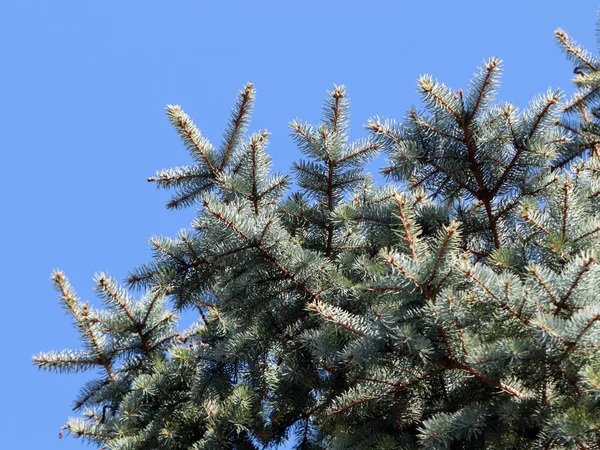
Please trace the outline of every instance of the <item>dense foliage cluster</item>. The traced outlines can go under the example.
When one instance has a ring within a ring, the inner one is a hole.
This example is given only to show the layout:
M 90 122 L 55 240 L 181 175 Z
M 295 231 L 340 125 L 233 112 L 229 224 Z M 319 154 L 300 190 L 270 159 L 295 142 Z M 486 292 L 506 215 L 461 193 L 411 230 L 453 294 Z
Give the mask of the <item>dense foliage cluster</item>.
M 160 171 L 150 180 L 174 192 L 169 208 L 200 207 L 191 227 L 173 238 L 153 237 L 154 260 L 131 273 L 127 284 L 144 292 L 138 299 L 103 273 L 97 277 L 97 293 L 106 306 L 98 310 L 79 300 L 61 271 L 53 275 L 63 306 L 72 314 L 84 344 L 82 350 L 44 353 L 34 359 L 41 368 L 65 372 L 98 369 L 102 376 L 84 386 L 74 408 L 82 413 L 65 426 L 69 433 L 110 449 L 273 449 L 291 436 L 297 449 L 445 449 L 600 448 L 600 156 L 600 62 L 558 29 L 557 40 L 575 65 L 577 95 L 565 100 L 559 90 L 537 96 L 523 112 L 511 104 L 493 102 L 502 71 L 499 59 L 486 62 L 465 90 L 454 91 L 427 75 L 417 81 L 424 108 L 411 110 L 401 122 L 378 119 L 367 122 L 368 137 L 349 143 L 348 98 L 344 87 L 335 87 L 327 96 L 320 125 L 291 122 L 292 135 L 304 158 L 292 166 L 297 190 L 289 195 L 290 177 L 271 173 L 267 131 L 245 135 L 254 99 L 254 87 L 249 83 L 240 93 L 221 145 L 213 146 L 178 106 L 167 107 L 168 116 L 195 162 L 190 166 Z M 382 173 L 390 184 L 378 186 L 363 167 L 383 151 L 389 160 Z M 198 323 L 179 331 L 177 313 L 197 310 Z

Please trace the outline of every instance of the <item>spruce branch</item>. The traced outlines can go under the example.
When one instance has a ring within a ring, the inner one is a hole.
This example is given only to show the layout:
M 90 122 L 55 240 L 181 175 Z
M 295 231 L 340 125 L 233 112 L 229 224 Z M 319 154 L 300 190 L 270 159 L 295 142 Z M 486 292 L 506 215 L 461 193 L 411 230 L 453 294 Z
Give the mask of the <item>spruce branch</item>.
M 527 325 L 530 319 L 524 316 L 518 311 L 515 309 L 490 288 L 484 280 L 476 274 L 474 268 L 468 265 L 460 265 L 458 268 L 467 278 L 475 282 L 478 286 L 482 288 L 485 293 L 494 300 L 494 304 L 498 306 L 499 308 L 508 312 L 524 324 Z M 480 266 L 475 266 L 480 270 L 485 270 Z M 473 297 L 475 299 L 488 303 L 481 299 Z M 484 273 L 488 272 L 489 273 L 486 269 Z
M 508 178 L 520 157 L 521 157 L 526 150 L 526 143 L 520 144 L 517 139 L 511 119 L 510 115 L 508 112 L 506 115 L 515 149 L 514 154 L 496 183 L 491 190 L 490 194 L 492 197 L 496 195 Z M 538 114 L 528 134 L 528 139 L 530 139 L 536 132 L 542 121 L 550 112 L 552 107 L 557 104 L 560 99 L 560 93 L 557 92 L 548 98 L 546 104 Z
M 224 136 L 221 151 L 222 157 L 219 170 L 223 171 L 228 163 L 230 156 L 233 150 L 241 141 L 242 136 L 249 121 L 255 98 L 255 89 L 253 83 L 247 83 L 244 88 L 240 91 L 236 100 L 236 106 L 232 113 L 228 128 Z
M 205 200 L 203 205 L 207 211 L 219 221 L 234 231 L 254 248 L 258 250 L 264 257 L 288 279 L 294 283 L 299 289 L 310 296 L 314 300 L 320 301 L 321 297 L 314 291 L 308 287 L 306 283 L 300 280 L 293 274 L 280 262 L 263 245 L 241 230 L 233 221 L 226 217 L 218 211 L 212 208 L 212 206 L 209 202 Z
M 543 102 L 541 107 L 537 113 L 535 113 L 534 118 L 526 139 L 530 139 L 538 132 L 544 122 L 550 122 L 548 119 L 552 116 L 553 108 L 558 104 L 562 97 L 562 93 L 559 91 L 555 91 L 555 92 L 547 94 Z
M 331 305 L 327 305 L 322 301 L 317 300 L 307 305 L 307 310 L 317 314 L 329 321 L 334 323 L 344 329 L 362 338 L 366 338 L 368 335 L 357 327 L 353 326 L 353 322 L 358 321 L 359 319 Z
M 544 233 L 544 234 L 549 235 L 551 234 L 550 230 L 549 230 L 534 217 L 529 213 L 531 212 L 528 208 L 522 207 L 520 212 L 520 216 L 525 220 L 533 225 L 538 229 Z
M 584 326 L 578 333 L 574 338 L 567 343 L 567 349 L 570 350 L 576 346 L 585 334 L 589 332 L 594 325 L 600 320 L 600 312 L 596 311 L 597 312 L 592 312 L 589 318 L 584 322 Z
M 563 191 L 562 217 L 561 230 L 562 235 L 565 236 L 567 235 L 567 221 L 569 210 L 569 192 L 572 186 L 567 180 L 561 187 Z
M 583 65 L 586 69 L 594 72 L 599 70 L 596 63 L 588 52 L 583 49 L 571 39 L 565 31 L 559 28 L 554 31 L 558 42 L 567 55 L 567 57 L 575 62 L 575 63 Z
M 347 412 L 350 410 L 368 402 L 379 399 L 386 394 L 375 396 L 366 396 L 359 399 L 351 402 L 346 405 L 337 407 L 332 407 L 331 411 L 334 416 L 342 414 Z M 392 393 L 391 389 L 388 394 Z
M 97 366 L 104 367 L 104 361 L 96 357 L 91 357 L 85 352 L 75 352 L 68 350 L 61 352 L 56 352 L 42 353 L 34 357 L 33 360 L 34 364 L 43 369 L 54 370 L 67 373 L 72 372 L 85 371 Z
M 418 228 L 416 228 L 414 221 L 409 219 L 406 206 L 407 205 L 407 201 L 405 197 L 396 193 L 394 198 L 398 207 L 399 217 L 402 223 L 404 231 L 404 236 L 406 240 L 412 257 L 416 264 L 420 265 L 419 257 L 416 249 L 417 243 L 415 234 L 419 232 Z
M 503 382 L 490 377 L 464 364 L 457 361 L 453 361 L 450 367 L 456 368 L 469 374 L 488 385 L 496 388 L 507 393 L 513 397 L 522 400 L 526 400 L 531 397 L 526 393 L 509 384 Z
M 251 196 L 255 214 L 258 215 L 259 209 L 259 202 L 260 198 L 257 187 L 259 183 L 257 169 L 258 164 L 257 159 L 257 153 L 259 149 L 263 148 L 270 133 L 266 131 L 252 136 L 250 141 L 251 167 L 251 177 L 252 181 Z
M 597 416 L 600 318 L 595 287 L 600 240 L 598 148 L 600 130 L 598 62 L 563 35 L 561 41 L 576 64 L 578 94 L 564 105 L 559 90 L 535 98 L 523 114 L 512 104 L 493 104 L 501 73 L 500 60 L 491 58 L 477 71 L 468 89 L 453 91 L 427 75 L 418 80 L 425 111 L 409 110 L 403 124 L 374 117 L 366 126 L 371 137 L 349 143 L 349 101 L 344 87 L 336 86 L 327 93 L 319 125 L 291 122 L 291 134 L 304 159 L 293 164 L 298 190 L 284 199 L 289 177 L 270 173 L 271 159 L 267 153 L 267 131 L 245 136 L 254 100 L 254 86 L 248 83 L 239 94 L 220 146 L 215 150 L 180 107 L 168 107 L 168 116 L 194 160 L 194 165 L 160 171 L 150 180 L 173 191 L 170 208 L 196 204 L 200 207 L 190 229 L 172 238 L 153 237 L 153 260 L 130 274 L 129 284 L 146 289 L 137 300 L 106 275 L 98 274 L 96 290 L 105 307 L 99 311 L 80 301 L 62 273 L 53 275 L 63 303 L 81 334 L 85 349 L 43 353 L 33 359 L 39 367 L 64 373 L 100 368 L 101 376 L 85 385 L 74 403 L 83 418 L 69 421 L 65 431 L 108 448 L 255 448 L 277 445 L 294 432 L 301 448 L 535 448 L 594 448 L 598 441 Z M 389 163 L 383 172 L 392 184 L 379 187 L 365 171 L 365 164 L 382 151 L 388 152 Z M 200 317 L 191 326 L 178 328 L 177 313 L 189 308 Z
M 582 234 L 576 238 L 575 237 L 572 241 L 572 243 L 576 243 L 587 238 L 600 231 L 600 225 L 597 226 L 591 230 Z
M 345 87 L 341 86 L 334 86 L 334 90 L 328 94 L 331 99 L 333 104 L 328 105 L 331 111 L 330 113 L 326 106 L 325 112 L 332 130 L 334 133 L 338 132 L 338 128 L 340 124 L 340 119 L 344 120 L 346 118 L 343 115 L 347 106 L 343 100 L 346 96 Z
M 481 105 L 489 102 L 491 96 L 495 89 L 501 73 L 500 60 L 496 58 L 491 58 L 485 65 L 476 78 L 472 90 L 474 95 L 469 95 L 469 99 L 468 103 L 472 104 L 468 112 L 470 120 L 475 117 L 479 111 Z
M 558 303 L 554 313 L 555 316 L 558 316 L 562 310 L 566 307 L 568 302 L 576 288 L 579 284 L 585 274 L 590 270 L 592 265 L 596 263 L 596 258 L 593 256 L 587 256 L 578 261 L 580 268 L 568 289 L 566 293 L 563 297 Z
M 79 410 L 83 407 L 91 403 L 94 397 L 96 397 L 99 393 L 102 390 L 111 383 L 111 379 L 104 379 L 102 380 L 94 380 L 86 384 L 82 390 L 79 396 L 75 402 L 73 408 L 75 411 Z
M 333 162 L 335 167 L 340 167 L 351 164 L 354 165 L 361 165 L 365 162 L 376 156 L 376 155 L 380 149 L 379 143 L 366 141 L 367 142 L 361 142 L 348 148 L 342 157 Z
M 446 86 L 434 80 L 432 76 L 426 75 L 420 77 L 418 81 L 418 87 L 423 99 L 434 108 L 439 107 L 453 117 L 457 123 L 462 123 L 464 118 L 463 116 L 462 105 L 457 101 L 457 97 L 453 95 Z
M 167 203 L 167 209 L 178 209 L 182 207 L 190 205 L 195 199 L 212 186 L 213 182 L 208 182 L 194 189 L 181 194 Z
M 69 311 L 76 321 L 76 325 L 80 330 L 93 352 L 96 360 L 104 369 L 109 379 L 113 381 L 117 380 L 112 367 L 113 362 L 111 358 L 105 354 L 100 344 L 94 324 L 94 320 L 91 316 L 91 312 L 87 303 L 82 303 L 77 297 L 72 287 L 63 272 L 57 270 L 52 273 L 52 279 L 56 287 L 61 294 L 61 302 L 65 308 Z
M 566 113 L 575 113 L 585 111 L 585 108 L 589 103 L 600 95 L 600 87 L 592 87 L 579 92 L 575 93 L 572 98 L 564 107 L 563 105 L 563 111 Z M 561 124 L 562 127 L 572 132 L 574 132 L 572 129 L 564 124 Z M 578 131 L 574 133 L 581 135 L 581 132 Z
M 551 301 L 557 306 L 559 302 L 548 285 L 547 281 L 543 279 L 537 267 L 533 264 L 529 267 L 529 271 L 534 277 L 547 294 Z
M 437 253 L 434 260 L 433 265 L 429 271 L 429 275 L 426 284 L 431 283 L 437 275 L 438 269 L 443 259 L 448 258 L 447 253 L 452 250 L 452 242 L 460 238 L 459 227 L 459 222 L 453 222 L 448 227 L 444 226 L 441 231 L 439 237 L 439 241 L 437 244 Z
M 196 126 L 186 113 L 181 108 L 179 105 L 167 105 L 167 115 L 170 121 L 176 129 L 181 138 L 193 157 L 203 164 L 205 164 L 214 178 L 218 178 L 220 171 L 213 161 L 214 155 L 214 149 L 208 140 L 204 138 Z
M 434 293 L 431 287 L 427 284 L 420 281 L 418 277 L 414 275 L 402 264 L 400 259 L 394 255 L 387 254 L 383 254 L 384 261 L 394 268 L 409 280 L 416 286 L 420 289 L 427 299 L 433 300 L 434 296 Z
M 122 293 L 117 290 L 114 281 L 109 279 L 104 273 L 97 276 L 97 286 L 98 290 L 105 294 L 106 298 L 108 298 L 110 302 L 118 306 L 120 310 L 124 312 L 127 317 L 131 322 L 132 328 L 139 337 L 143 350 L 149 355 L 151 348 L 148 336 L 144 331 L 144 325 L 136 319 L 132 313 L 128 304 L 130 301 L 121 297 Z M 147 313 L 149 316 L 150 312 L 150 308 Z

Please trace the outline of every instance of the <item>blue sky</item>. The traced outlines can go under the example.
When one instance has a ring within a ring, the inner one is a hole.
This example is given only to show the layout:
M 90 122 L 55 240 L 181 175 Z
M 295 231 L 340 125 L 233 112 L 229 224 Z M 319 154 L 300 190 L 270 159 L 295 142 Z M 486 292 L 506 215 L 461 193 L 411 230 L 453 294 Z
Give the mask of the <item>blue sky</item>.
M 415 79 L 428 72 L 453 88 L 464 88 L 481 61 L 495 55 L 504 59 L 505 78 L 499 98 L 524 107 L 532 96 L 552 86 L 571 90 L 572 69 L 554 43 L 553 30 L 560 26 L 593 51 L 597 1 L 581 0 L 570 2 L 556 0 L 350 1 L 127 1 L 1 0 L 0 5 L 0 44 L 3 60 L 0 95 L 0 154 L 4 183 L 1 195 L 4 213 L 0 225 L 3 237 L 2 280 L 3 289 L 1 339 L 5 348 L 0 373 L 3 389 L 0 422 L 3 426 L 2 447 L 20 449 L 73 449 L 84 447 L 77 439 L 57 439 L 58 431 L 71 413 L 73 398 L 88 375 L 62 375 L 40 372 L 31 365 L 31 357 L 39 351 L 79 347 L 77 335 L 60 306 L 49 279 L 52 268 L 63 268 L 83 298 L 92 299 L 93 273 L 105 270 L 122 281 L 132 267 L 149 260 L 148 239 L 153 234 L 173 235 L 192 220 L 193 209 L 170 213 L 164 208 L 168 195 L 144 181 L 157 170 L 190 162 L 163 112 L 166 104 L 181 104 L 208 138 L 218 143 L 237 91 L 249 80 L 257 86 L 257 99 L 252 129 L 270 129 L 275 169 L 284 172 L 299 155 L 288 134 L 287 123 L 294 118 L 317 122 L 324 94 L 334 83 L 346 85 L 352 101 L 353 137 L 363 136 L 362 125 L 373 115 L 401 119 L 406 110 L 417 103 Z

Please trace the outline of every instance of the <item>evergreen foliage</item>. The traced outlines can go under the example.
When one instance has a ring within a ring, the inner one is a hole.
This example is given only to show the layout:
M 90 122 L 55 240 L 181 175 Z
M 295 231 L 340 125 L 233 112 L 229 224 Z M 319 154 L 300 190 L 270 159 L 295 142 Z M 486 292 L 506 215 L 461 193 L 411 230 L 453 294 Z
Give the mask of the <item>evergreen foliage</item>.
M 557 90 L 535 97 L 523 112 L 512 104 L 493 101 L 501 79 L 501 61 L 493 57 L 478 70 L 467 90 L 454 91 L 432 77 L 423 75 L 417 83 L 424 107 L 411 110 L 401 123 L 378 118 L 368 121 L 366 138 L 349 143 L 349 105 L 346 90 L 338 85 L 327 94 L 321 123 L 314 126 L 294 120 L 289 127 L 303 158 L 292 165 L 298 190 L 288 195 L 289 177 L 271 172 L 267 131 L 245 135 L 256 92 L 250 83 L 241 90 L 221 144 L 214 148 L 179 106 L 167 106 L 167 115 L 194 161 L 192 166 L 159 171 L 150 181 L 173 192 L 168 208 L 200 206 L 196 220 L 175 238 L 153 237 L 154 259 L 130 273 L 127 287 L 143 291 L 139 300 L 105 274 L 98 275 L 96 290 L 105 307 L 98 310 L 79 300 L 62 271 L 52 275 L 63 305 L 72 316 L 83 341 L 82 350 L 42 353 L 33 359 L 40 368 L 62 372 L 97 370 L 100 376 L 83 387 L 74 407 L 82 416 L 69 420 L 65 428 L 72 435 L 113 450 L 154 449 L 273 449 L 292 435 L 297 449 L 566 449 L 600 449 L 600 181 L 600 61 L 579 46 L 562 30 L 556 31 L 557 40 L 575 66 L 577 93 L 568 100 Z M 382 172 L 390 184 L 378 186 L 363 167 L 383 151 L 389 160 Z M 197 310 L 198 323 L 178 331 L 178 312 Z

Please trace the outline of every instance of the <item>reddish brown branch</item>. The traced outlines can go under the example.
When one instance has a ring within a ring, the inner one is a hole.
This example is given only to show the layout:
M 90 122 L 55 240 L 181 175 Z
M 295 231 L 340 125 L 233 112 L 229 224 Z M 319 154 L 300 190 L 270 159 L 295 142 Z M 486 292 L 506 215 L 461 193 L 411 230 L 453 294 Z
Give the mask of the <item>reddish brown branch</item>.
M 222 171 L 225 167 L 240 129 L 243 123 L 243 120 L 247 113 L 247 107 L 252 99 L 253 95 L 253 84 L 247 84 L 246 88 L 242 94 L 242 100 L 239 108 L 238 113 L 235 117 L 233 125 L 231 136 L 227 144 L 219 170 Z

